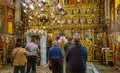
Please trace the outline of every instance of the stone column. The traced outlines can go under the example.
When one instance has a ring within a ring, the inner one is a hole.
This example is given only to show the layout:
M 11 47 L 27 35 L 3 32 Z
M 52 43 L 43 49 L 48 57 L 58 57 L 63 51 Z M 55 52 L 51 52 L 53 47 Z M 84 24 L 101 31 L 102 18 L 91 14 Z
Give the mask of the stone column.
M 46 48 L 47 36 L 47 32 L 46 34 L 45 30 L 41 37 L 40 43 L 41 51 L 41 65 L 46 65 L 46 62 L 47 57 L 46 53 L 47 55 Z

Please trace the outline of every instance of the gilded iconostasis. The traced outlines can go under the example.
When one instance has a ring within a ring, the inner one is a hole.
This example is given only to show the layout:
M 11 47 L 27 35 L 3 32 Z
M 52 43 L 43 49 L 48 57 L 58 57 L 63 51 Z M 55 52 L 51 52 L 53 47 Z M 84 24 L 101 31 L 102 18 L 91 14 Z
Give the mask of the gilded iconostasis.
M 32 1 L 30 0 L 26 0 L 26 1 L 23 5 L 24 10 L 23 11 L 22 19 L 25 25 L 25 31 L 29 29 L 33 29 L 37 30 L 40 29 L 47 31 L 47 34 L 51 34 L 52 36 L 51 40 L 55 40 L 59 37 L 60 39 L 61 35 L 63 35 L 67 38 L 68 37 L 72 38 L 77 35 L 81 40 L 81 44 L 85 46 L 86 48 L 87 43 L 90 42 L 89 47 L 88 45 L 87 49 L 89 53 L 89 57 L 88 61 L 93 61 L 94 59 L 99 60 L 101 59 L 100 53 L 98 54 L 99 58 L 100 59 L 97 59 L 93 56 L 97 53 L 96 52 L 100 52 L 100 50 L 103 45 L 104 46 L 107 44 L 103 42 L 106 42 L 105 36 L 106 38 L 106 29 L 103 28 L 107 25 L 105 25 L 103 20 L 105 16 L 104 7 L 104 0 L 66 0 L 59 0 L 56 2 L 58 5 L 55 4 L 54 1 L 52 2 L 48 0 L 49 1 L 45 1 L 43 0 L 42 3 L 38 0 L 38 2 L 33 1 L 33 4 L 30 8 L 25 8 L 28 7 L 24 4 L 27 3 L 28 3 L 28 6 Z M 37 6 L 38 4 L 36 3 L 40 3 L 39 6 L 41 8 L 37 8 L 36 4 Z M 104 41 L 101 42 L 102 41 L 100 40 L 104 40 Z M 98 43 L 100 42 L 102 43 L 100 44 Z M 93 45 L 97 45 L 96 47 Z M 89 35 L 89 39 L 88 37 Z M 96 41 L 98 42 L 95 42 Z

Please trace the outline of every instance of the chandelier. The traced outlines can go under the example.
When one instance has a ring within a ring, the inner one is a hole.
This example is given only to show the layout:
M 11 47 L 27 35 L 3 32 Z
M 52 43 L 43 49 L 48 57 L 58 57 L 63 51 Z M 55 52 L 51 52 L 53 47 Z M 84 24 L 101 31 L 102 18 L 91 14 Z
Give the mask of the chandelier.
M 35 25 L 33 24 L 38 25 L 45 24 L 50 21 L 50 22 L 54 20 L 55 20 L 59 19 L 57 18 L 60 14 L 60 17 L 62 15 L 63 16 L 65 14 L 62 4 L 61 5 L 58 1 L 57 3 L 57 0 L 23 0 L 22 3 L 23 10 L 26 15 L 27 15 L 29 20 L 28 19 L 28 24 L 30 21 L 31 25 Z M 35 19 L 35 21 L 32 20 Z

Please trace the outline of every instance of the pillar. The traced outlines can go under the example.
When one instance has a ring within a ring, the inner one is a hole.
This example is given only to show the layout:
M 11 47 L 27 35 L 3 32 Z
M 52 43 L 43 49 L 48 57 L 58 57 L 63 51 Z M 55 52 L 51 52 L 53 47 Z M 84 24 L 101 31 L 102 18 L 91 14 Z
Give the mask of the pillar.
M 44 32 L 41 36 L 40 45 L 41 49 L 40 47 L 41 51 L 41 65 L 46 65 L 46 58 L 47 60 L 46 56 L 47 57 L 46 53 L 47 55 L 46 50 L 47 52 L 46 48 L 47 38 L 47 34 L 44 30 Z
M 16 0 L 15 9 L 16 10 L 15 13 L 15 21 L 16 23 L 20 21 L 21 21 L 21 0 Z
M 22 41 L 23 44 L 23 35 L 24 37 L 23 31 L 25 30 L 22 30 L 23 26 L 21 25 L 23 24 L 21 20 L 21 0 L 16 0 L 15 7 L 15 20 L 16 32 L 15 34 L 20 37 L 17 38 L 20 38 Z
M 110 0 L 105 0 L 105 25 L 109 27 L 110 25 Z

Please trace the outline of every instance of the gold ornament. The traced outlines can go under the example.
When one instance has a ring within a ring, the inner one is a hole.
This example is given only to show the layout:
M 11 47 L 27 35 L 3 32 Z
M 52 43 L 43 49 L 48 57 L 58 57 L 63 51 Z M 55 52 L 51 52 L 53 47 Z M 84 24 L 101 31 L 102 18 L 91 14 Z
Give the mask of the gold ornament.
M 120 35 L 118 35 L 118 39 L 117 37 L 118 42 L 120 42 Z

